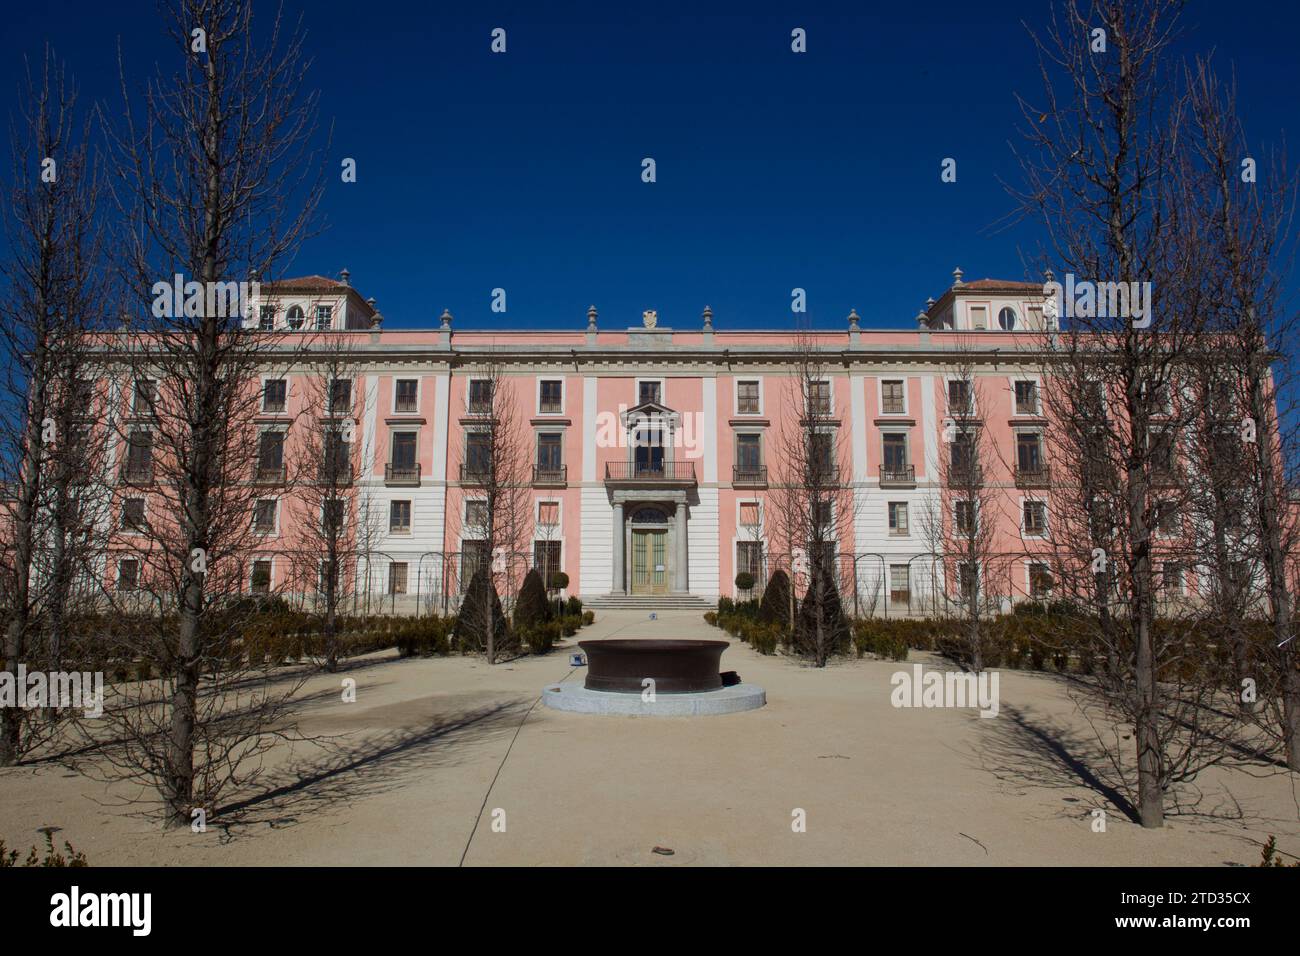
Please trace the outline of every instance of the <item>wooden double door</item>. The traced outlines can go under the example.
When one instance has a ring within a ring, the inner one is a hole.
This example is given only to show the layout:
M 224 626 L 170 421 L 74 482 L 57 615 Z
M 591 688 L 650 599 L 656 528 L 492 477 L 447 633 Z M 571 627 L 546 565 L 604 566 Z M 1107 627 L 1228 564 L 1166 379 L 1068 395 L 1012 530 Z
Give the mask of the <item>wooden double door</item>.
M 636 594 L 667 594 L 669 578 L 667 550 L 667 530 L 633 528 L 631 536 L 631 593 Z

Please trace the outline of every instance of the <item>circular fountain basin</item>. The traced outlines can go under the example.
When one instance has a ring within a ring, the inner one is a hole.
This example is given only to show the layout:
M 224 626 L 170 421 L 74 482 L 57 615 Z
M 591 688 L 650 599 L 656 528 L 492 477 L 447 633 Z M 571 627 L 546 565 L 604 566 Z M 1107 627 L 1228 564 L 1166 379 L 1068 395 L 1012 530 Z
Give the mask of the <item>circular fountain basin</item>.
M 699 693 L 721 689 L 723 685 L 720 669 L 720 657 L 730 642 L 718 640 L 661 639 L 609 639 L 578 642 L 587 657 L 586 689 L 609 692 L 642 694 L 648 678 L 652 680 L 655 694 Z

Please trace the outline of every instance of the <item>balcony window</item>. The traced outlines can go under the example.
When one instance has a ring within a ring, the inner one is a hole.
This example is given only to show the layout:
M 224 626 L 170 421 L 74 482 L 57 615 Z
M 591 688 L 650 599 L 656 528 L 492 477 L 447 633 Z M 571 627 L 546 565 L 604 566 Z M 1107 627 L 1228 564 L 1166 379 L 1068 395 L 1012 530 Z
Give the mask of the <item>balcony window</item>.
M 809 469 L 813 476 L 823 481 L 835 478 L 834 436 L 827 432 L 817 432 L 809 435 Z
M 537 465 L 539 474 L 554 474 L 559 472 L 563 463 L 563 456 L 562 433 L 540 433 L 537 437 Z
M 761 436 L 757 434 L 737 434 L 736 439 L 736 465 L 738 473 L 745 476 L 757 476 L 762 466 Z
M 907 443 L 906 434 L 882 434 L 882 461 L 887 474 L 902 474 L 906 472 L 908 464 Z
M 887 380 L 882 383 L 882 413 L 887 414 L 901 414 L 905 413 L 904 384 L 903 380 Z
M 476 477 L 483 477 L 489 474 L 491 463 L 491 435 L 481 432 L 471 432 L 466 435 L 466 453 L 465 470 L 468 475 Z
M 127 459 L 127 478 L 133 480 L 148 480 L 152 475 L 153 432 L 144 430 L 133 430 L 128 436 Z
M 282 413 L 286 410 L 287 398 L 287 382 L 283 379 L 266 379 L 263 384 L 263 411 L 269 413 Z
M 661 430 L 646 429 L 636 432 L 634 454 L 635 474 L 651 474 L 662 473 L 664 469 L 665 450 L 662 443 L 663 437 Z
M 326 481 L 344 483 L 351 480 L 351 446 L 342 431 L 330 431 L 325 434 L 324 455 L 321 478 Z
M 417 434 L 413 432 L 392 432 L 391 441 L 391 456 L 392 472 L 394 477 L 409 477 L 415 473 L 417 458 Z
M 759 382 L 755 380 L 742 380 L 737 383 L 737 413 L 744 415 L 755 415 L 760 414 Z
M 562 412 L 562 404 L 563 384 L 561 380 L 541 380 L 539 387 L 539 409 L 542 414 L 558 414 Z
M 402 413 L 413 413 L 417 411 L 418 405 L 418 380 L 412 379 L 401 379 L 396 381 L 395 411 Z
M 1043 470 L 1043 465 L 1041 447 L 1041 437 L 1036 433 L 1019 433 L 1016 438 L 1016 462 L 1017 470 L 1026 475 L 1040 475 Z

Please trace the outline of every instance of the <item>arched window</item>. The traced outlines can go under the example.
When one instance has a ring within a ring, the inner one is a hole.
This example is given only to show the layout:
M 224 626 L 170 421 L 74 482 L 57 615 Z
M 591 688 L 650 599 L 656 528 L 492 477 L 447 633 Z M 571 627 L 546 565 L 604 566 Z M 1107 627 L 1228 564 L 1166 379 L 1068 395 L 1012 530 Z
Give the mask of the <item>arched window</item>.
M 667 515 L 662 509 L 650 507 L 642 507 L 633 512 L 631 519 L 632 522 L 638 524 L 662 524 L 666 525 L 668 521 Z
M 295 305 L 288 309 L 286 317 L 288 326 L 291 329 L 298 330 L 304 327 L 304 312 L 301 306 Z
M 1001 309 L 999 313 L 999 324 L 1002 329 L 1007 331 L 1014 330 L 1017 324 L 1017 314 L 1014 308 L 1007 306 Z

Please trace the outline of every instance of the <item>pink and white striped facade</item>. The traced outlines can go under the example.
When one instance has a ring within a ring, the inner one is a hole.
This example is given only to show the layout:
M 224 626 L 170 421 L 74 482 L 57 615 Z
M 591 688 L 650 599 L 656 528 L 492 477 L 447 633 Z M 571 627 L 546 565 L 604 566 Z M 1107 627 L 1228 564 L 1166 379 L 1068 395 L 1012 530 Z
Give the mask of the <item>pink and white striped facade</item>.
M 263 328 L 283 329 L 286 315 L 316 331 L 336 329 L 355 357 L 355 446 L 362 465 L 353 492 L 369 514 L 391 516 L 360 562 L 358 589 L 390 596 L 400 564 L 404 595 L 466 549 L 467 510 L 476 499 L 473 481 L 463 481 L 472 383 L 491 364 L 507 376 L 533 455 L 534 549 L 569 575 L 568 593 L 588 598 L 637 590 L 634 573 L 657 573 L 657 593 L 685 593 L 711 599 L 735 593 L 734 577 L 776 546 L 764 541 L 769 488 L 783 429 L 792 425 L 794 333 L 716 329 L 710 312 L 686 321 L 632 317 L 613 329 L 592 310 L 586 327 L 570 331 L 461 331 L 445 313 L 440 328 L 425 330 L 382 328 L 382 317 L 345 282 L 321 279 L 297 280 L 274 287 L 275 309 L 260 311 Z M 1008 463 L 1006 473 L 985 475 L 1007 498 L 1005 549 L 1026 552 L 1004 589 L 1015 601 L 1028 594 L 1035 535 L 1016 525 L 1025 494 L 1013 474 L 1016 435 L 1046 427 L 1040 410 L 1016 406 L 1016 381 L 1037 381 L 1042 322 L 1041 286 L 1001 281 L 962 282 L 958 280 L 906 330 L 862 330 L 854 314 L 843 331 L 817 331 L 811 338 L 823 352 L 835 441 L 853 478 L 854 514 L 838 547 L 877 612 L 902 612 L 903 593 L 933 588 L 933 545 L 920 528 L 920 515 L 938 512 L 947 394 L 959 343 L 964 362 L 972 361 L 987 430 Z M 260 559 L 271 562 L 272 591 L 285 580 L 275 552 L 292 546 L 293 530 L 285 516 L 262 538 Z M 652 469 L 637 467 L 638 430 L 651 424 L 663 434 L 662 460 Z M 290 417 L 307 371 L 268 368 L 265 378 L 286 378 Z M 907 468 L 897 468 L 900 443 Z

